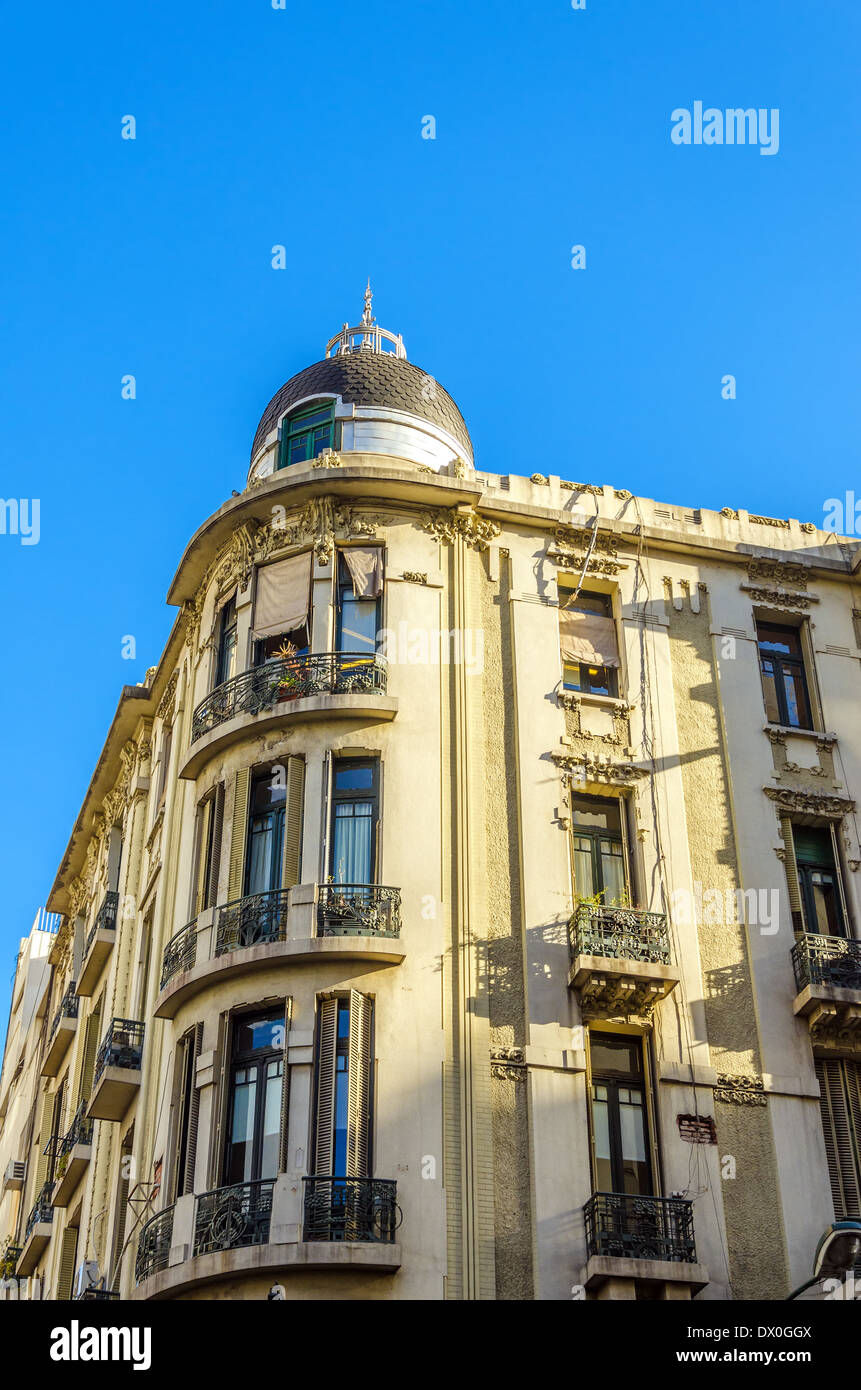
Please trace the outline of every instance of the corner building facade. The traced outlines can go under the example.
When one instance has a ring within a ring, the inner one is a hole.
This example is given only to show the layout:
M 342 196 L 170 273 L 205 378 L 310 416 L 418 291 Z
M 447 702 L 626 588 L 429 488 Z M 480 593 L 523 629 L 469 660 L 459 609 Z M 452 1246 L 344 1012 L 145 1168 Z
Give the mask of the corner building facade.
M 835 1215 L 859 1215 L 861 964 L 855 788 L 860 784 L 858 555 L 851 543 L 792 520 L 671 508 L 611 487 L 476 471 L 469 434 L 454 401 L 365 310 L 266 409 L 255 438 L 247 487 L 206 521 L 190 541 L 167 596 L 180 612 L 160 662 L 141 687 L 126 687 L 47 905 L 62 914 L 29 1124 L 7 1137 L 28 1175 L 7 1217 L 20 1275 L 40 1279 L 44 1296 L 260 1300 L 277 1284 L 289 1299 L 780 1298 L 807 1276 L 817 1238 Z

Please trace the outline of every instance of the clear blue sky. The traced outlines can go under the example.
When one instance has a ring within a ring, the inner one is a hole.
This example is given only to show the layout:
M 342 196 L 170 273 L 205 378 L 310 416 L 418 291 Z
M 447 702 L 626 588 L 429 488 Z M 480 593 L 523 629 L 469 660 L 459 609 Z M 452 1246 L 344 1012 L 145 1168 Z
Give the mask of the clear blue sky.
M 0 535 L 0 579 L 6 603 L 0 709 L 2 744 L 0 990 L 17 943 L 49 889 L 123 685 L 140 680 L 159 655 L 174 615 L 163 598 L 187 537 L 244 481 L 254 426 L 269 397 L 293 372 L 321 357 L 326 338 L 357 316 L 368 271 L 381 324 L 404 334 L 410 358 L 442 380 L 464 410 L 484 470 L 554 472 L 691 505 L 738 507 L 820 521 L 824 499 L 861 486 L 858 467 L 859 61 L 861 10 L 857 0 L 588 0 L 585 12 L 562 0 L 288 0 L 284 11 L 265 0 L 80 5 L 7 3 L 0 61 L 0 449 L 2 497 L 41 499 L 40 544 Z M 669 140 L 673 108 L 779 107 L 780 149 L 677 146 Z M 274 243 L 287 246 L 288 271 L 270 269 Z M 586 245 L 586 271 L 570 269 L 570 246 Z M 136 375 L 137 400 L 120 399 L 123 374 Z M 722 401 L 720 381 L 735 374 L 738 399 Z M 123 635 L 136 637 L 138 660 L 121 660 Z M 120 139 L 122 116 L 137 121 L 135 142 Z M 424 115 L 436 117 L 436 141 L 420 138 Z

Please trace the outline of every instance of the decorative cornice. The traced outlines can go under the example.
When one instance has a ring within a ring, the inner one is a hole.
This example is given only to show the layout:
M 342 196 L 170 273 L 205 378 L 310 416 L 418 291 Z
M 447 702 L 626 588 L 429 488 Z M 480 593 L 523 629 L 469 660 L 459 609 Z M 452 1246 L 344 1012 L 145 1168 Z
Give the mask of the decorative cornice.
M 782 812 L 817 815 L 835 819 L 840 819 L 855 810 L 855 802 L 851 798 L 804 790 L 776 787 L 763 787 L 767 797 L 776 803 Z
M 805 612 L 812 605 L 820 602 L 819 598 L 814 595 L 762 587 L 741 583 L 740 589 L 749 594 L 753 602 L 775 607 L 804 610 Z
M 648 770 L 628 761 L 617 761 L 587 753 L 566 753 L 555 751 L 550 755 L 554 762 L 564 771 L 570 774 L 579 782 L 592 782 L 613 785 L 631 785 L 648 776 Z
M 165 723 L 170 724 L 173 720 L 175 705 L 175 700 L 178 681 L 178 670 L 175 670 L 170 678 L 156 712 L 157 717 L 162 719 Z

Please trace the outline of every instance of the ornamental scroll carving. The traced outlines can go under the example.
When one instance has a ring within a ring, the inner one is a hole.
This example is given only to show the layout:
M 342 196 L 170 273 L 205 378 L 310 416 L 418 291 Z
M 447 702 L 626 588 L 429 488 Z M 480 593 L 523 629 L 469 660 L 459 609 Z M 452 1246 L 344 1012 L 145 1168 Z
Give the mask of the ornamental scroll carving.
M 754 558 L 749 561 L 747 570 L 749 580 L 753 582 L 768 581 L 801 589 L 807 589 L 809 576 L 806 567 L 794 562 L 763 558 Z
M 604 758 L 590 753 L 564 753 L 556 751 L 551 754 L 552 760 L 564 771 L 569 773 L 574 785 L 584 785 L 590 782 L 611 785 L 630 785 L 648 776 L 648 770 L 628 761 L 619 761 L 608 757 Z
M 526 1079 L 526 1065 L 523 1047 L 493 1047 L 490 1052 L 491 1066 L 491 1074 L 494 1078 L 518 1082 Z
M 761 1077 L 757 1077 L 724 1073 L 717 1073 L 717 1083 L 714 1088 L 715 1102 L 762 1107 L 766 1106 L 766 1097 L 764 1093 L 764 1084 Z
M 628 566 L 618 559 L 618 548 L 613 537 L 604 532 L 598 532 L 597 537 L 591 528 L 568 525 L 556 528 L 554 538 L 547 548 L 547 556 L 552 562 L 581 571 L 586 563 L 586 557 L 592 547 L 588 565 L 588 573 L 614 575 Z
M 481 516 L 473 508 L 439 510 L 425 514 L 422 518 L 422 529 L 433 535 L 442 543 L 453 543 L 456 538 L 461 537 L 467 545 L 479 551 L 486 550 L 490 544 L 500 533 L 500 527 L 493 522 Z

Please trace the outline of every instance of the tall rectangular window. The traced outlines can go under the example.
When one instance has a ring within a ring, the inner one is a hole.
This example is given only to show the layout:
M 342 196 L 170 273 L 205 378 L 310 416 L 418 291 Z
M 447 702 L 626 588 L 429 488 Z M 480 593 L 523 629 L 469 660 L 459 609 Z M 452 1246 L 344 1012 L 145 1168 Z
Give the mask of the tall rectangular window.
M 232 678 L 236 673 L 237 643 L 237 622 L 236 599 L 234 594 L 223 606 L 219 615 L 218 632 L 218 641 L 215 685 L 219 685 Z
M 332 781 L 329 876 L 337 884 L 373 884 L 376 880 L 376 849 L 379 800 L 379 759 L 341 759 L 334 762 Z
M 769 722 L 787 727 L 812 728 L 811 714 L 800 629 L 762 621 L 757 621 L 756 626 L 762 685 L 767 718 Z
M 279 468 L 316 458 L 324 449 L 333 447 L 335 425 L 334 418 L 334 401 L 330 399 L 308 403 L 283 419 Z
M 575 582 L 561 577 L 558 584 L 560 644 L 563 666 L 563 687 L 570 690 L 616 697 L 618 693 L 619 654 L 611 597 L 607 594 L 581 589 L 577 594 Z
M 649 1149 L 649 1126 L 642 1040 L 636 1037 L 590 1032 L 589 1039 L 592 1080 L 592 1112 L 595 1191 L 650 1196 L 654 1192 Z
M 830 829 L 803 826 L 793 823 L 792 837 L 803 919 L 803 929 L 811 934 L 847 936 L 840 871 L 836 858 L 833 838 Z
M 372 656 L 376 653 L 380 626 L 380 607 L 383 585 L 382 549 L 378 547 L 353 547 L 338 551 L 336 646 L 338 652 Z
M 310 642 L 312 569 L 310 550 L 259 567 L 257 571 L 254 608 L 254 665 L 258 666 L 270 660 L 284 660 L 307 654 Z
M 197 848 L 197 862 L 193 916 L 216 903 L 220 866 L 224 804 L 224 783 L 219 783 L 213 792 L 202 801 L 198 809 Z
M 253 895 L 280 889 L 281 885 L 284 828 L 287 793 L 286 783 L 270 769 L 254 776 L 251 786 L 246 857 L 244 896 Z
M 284 1062 L 284 1009 L 280 1008 L 260 1015 L 239 1016 L 234 1020 L 231 1053 L 230 1091 L 228 1105 L 228 1131 L 223 1182 L 230 1184 L 277 1177 L 281 1150 L 281 1127 Z
M 341 1178 L 371 1176 L 371 1109 L 372 1097 L 373 1003 L 368 997 L 352 989 L 348 995 L 324 1000 L 320 1004 L 317 1033 L 314 1168 L 317 1175 Z
M 628 892 L 623 825 L 624 807 L 619 799 L 588 796 L 572 796 L 572 836 L 575 895 L 580 899 L 598 898 L 604 906 L 625 905 L 628 900 Z

